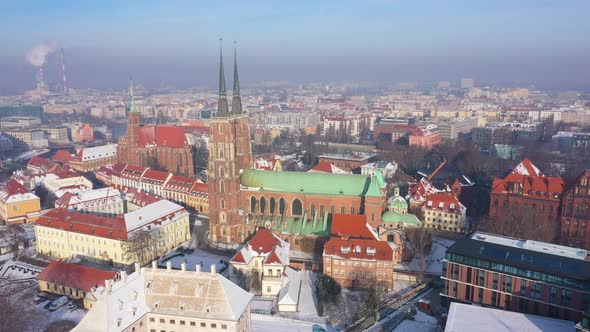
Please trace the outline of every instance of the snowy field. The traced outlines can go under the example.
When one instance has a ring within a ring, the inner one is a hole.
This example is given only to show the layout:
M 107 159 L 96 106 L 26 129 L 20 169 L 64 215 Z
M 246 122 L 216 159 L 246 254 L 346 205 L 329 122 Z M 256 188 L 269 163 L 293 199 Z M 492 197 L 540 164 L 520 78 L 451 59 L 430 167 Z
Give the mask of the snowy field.
M 426 258 L 426 269 L 425 271 L 427 274 L 440 275 L 442 271 L 442 260 L 445 256 L 447 248 L 449 248 L 455 241 L 447 239 L 437 238 L 433 238 L 432 248 L 431 251 Z M 395 265 L 393 269 L 414 272 L 419 271 L 419 265 L 418 260 L 415 258 L 408 263 L 403 263 Z
M 189 251 L 180 255 L 178 252 L 173 252 L 162 258 L 157 264 L 161 267 L 165 267 L 169 260 L 172 264 L 172 268 L 180 270 L 182 262 L 187 264 L 187 270 L 192 271 L 196 271 L 196 265 L 198 264 L 202 265 L 201 271 L 210 272 L 212 265 L 216 265 L 218 271 L 220 271 L 226 267 L 228 258 L 223 256 L 220 256 L 206 252 L 200 249 L 190 249 L 195 251 Z
M 414 320 L 406 319 L 401 322 L 393 331 L 396 332 L 433 332 L 438 331 L 437 319 L 422 312 L 417 310 Z
M 332 332 L 339 331 L 334 328 L 325 324 L 320 324 L 312 322 L 267 315 L 251 314 L 252 324 L 252 332 L 266 332 L 270 331 L 277 332 L 312 332 L 314 327 L 322 327 L 328 332 Z

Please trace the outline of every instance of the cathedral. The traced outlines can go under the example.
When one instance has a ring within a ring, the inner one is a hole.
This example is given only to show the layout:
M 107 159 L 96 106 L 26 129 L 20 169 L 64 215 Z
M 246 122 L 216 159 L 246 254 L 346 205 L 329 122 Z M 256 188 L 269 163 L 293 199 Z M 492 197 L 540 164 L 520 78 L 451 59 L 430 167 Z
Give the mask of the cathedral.
M 386 191 L 384 179 L 379 172 L 374 175 L 340 174 L 330 174 L 299 172 L 278 172 L 253 169 L 248 115 L 242 110 L 236 56 L 234 48 L 234 73 L 231 112 L 228 104 L 224 74 L 223 57 L 220 51 L 219 90 L 218 109 L 210 124 L 208 172 L 209 200 L 209 244 L 224 249 L 235 249 L 259 228 L 271 229 L 276 234 L 290 243 L 291 250 L 320 253 L 324 243 L 330 237 L 332 216 L 336 213 L 365 215 L 367 222 L 376 228 L 381 224 L 381 216 L 385 208 L 386 200 Z
M 140 112 L 137 111 L 133 94 L 133 85 L 131 82 L 130 89 L 130 94 L 131 100 L 127 116 L 128 120 L 127 135 L 119 139 L 117 150 L 117 161 L 120 162 L 171 172 L 177 175 L 194 176 L 194 170 L 192 149 L 187 142 L 183 128 L 179 126 L 165 125 L 140 125 Z

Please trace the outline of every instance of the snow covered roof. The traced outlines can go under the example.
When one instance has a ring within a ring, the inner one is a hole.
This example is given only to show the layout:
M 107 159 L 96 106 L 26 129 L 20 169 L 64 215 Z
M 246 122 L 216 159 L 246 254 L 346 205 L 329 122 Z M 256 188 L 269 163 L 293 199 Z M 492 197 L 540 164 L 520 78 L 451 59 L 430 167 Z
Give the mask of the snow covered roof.
M 89 161 L 99 159 L 107 158 L 116 156 L 116 144 L 110 144 L 106 145 L 86 148 L 79 151 L 75 157 L 83 161 Z
M 272 264 L 289 265 L 289 251 L 290 245 L 279 237 L 272 233 L 272 231 L 267 229 L 259 229 L 251 240 L 246 243 L 230 261 L 233 263 L 242 263 L 249 264 L 253 257 L 265 257 L 263 264 Z
M 81 204 L 98 200 L 105 199 L 113 197 L 121 196 L 121 192 L 116 189 L 108 187 L 103 188 L 90 190 L 81 191 L 76 194 L 67 193 L 60 197 L 55 203 L 61 207 L 63 207 Z
M 297 305 L 298 303 L 299 295 L 301 287 L 301 271 L 297 271 L 289 267 L 286 267 L 284 272 L 288 281 L 286 285 L 279 291 L 278 298 L 278 305 Z
M 533 332 L 537 331 L 542 332 L 558 332 L 576 331 L 574 322 L 508 311 L 452 302 L 449 311 L 447 321 L 444 332 L 454 332 L 473 331 L 474 329 L 481 332 L 515 332 L 526 331 Z
M 318 164 L 308 171 L 310 173 L 321 173 L 340 174 L 349 174 L 351 173 L 335 166 L 328 162 L 322 161 L 318 163 Z
M 155 221 L 161 219 L 162 221 L 167 217 L 173 215 L 178 212 L 182 212 L 187 213 L 184 207 L 167 200 L 161 200 L 145 206 L 139 209 L 125 214 L 124 219 L 127 231 L 130 232 Z
M 39 198 L 28 190 L 22 184 L 17 181 L 13 179 L 9 179 L 6 183 L 5 182 L 0 190 L 0 199 L 5 203 L 13 203 L 21 201 L 32 200 L 38 200 Z
M 516 174 L 534 176 L 542 176 L 542 174 L 538 168 L 527 158 L 524 158 L 512 171 L 511 173 Z

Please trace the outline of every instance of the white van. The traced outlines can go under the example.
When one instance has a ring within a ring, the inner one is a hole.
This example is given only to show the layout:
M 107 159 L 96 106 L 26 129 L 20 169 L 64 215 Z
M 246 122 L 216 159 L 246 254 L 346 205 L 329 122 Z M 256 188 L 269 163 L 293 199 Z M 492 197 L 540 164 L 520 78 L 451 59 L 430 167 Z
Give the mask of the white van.
M 55 300 L 54 300 L 49 308 L 49 311 L 54 311 L 66 304 L 68 302 L 68 298 L 65 296 L 63 296 L 59 298 Z

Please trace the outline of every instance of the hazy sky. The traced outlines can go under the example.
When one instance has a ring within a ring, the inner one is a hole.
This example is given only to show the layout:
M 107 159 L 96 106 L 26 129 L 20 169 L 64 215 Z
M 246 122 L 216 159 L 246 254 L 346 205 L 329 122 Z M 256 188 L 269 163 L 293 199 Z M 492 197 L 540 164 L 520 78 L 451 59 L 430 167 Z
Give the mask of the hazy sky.
M 266 80 L 292 81 L 296 82 L 354 80 L 383 82 L 457 80 L 462 77 L 473 77 L 478 82 L 516 83 L 526 85 L 533 83 L 541 87 L 590 89 L 590 1 L 497 0 L 481 1 L 477 0 L 307 1 L 131 1 L 27 1 L 0 1 L 0 42 L 0 94 L 18 88 L 33 87 L 35 68 L 24 59 L 28 50 L 43 42 L 54 42 L 66 50 L 70 87 L 123 88 L 131 72 L 137 82 L 152 87 L 171 85 L 182 87 L 203 84 L 215 86 L 219 38 L 223 36 L 226 55 L 226 68 L 231 66 L 231 41 L 238 40 L 240 76 L 245 83 Z M 45 66 L 47 80 L 59 81 L 59 56 L 55 54 L 49 56 Z

